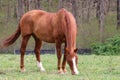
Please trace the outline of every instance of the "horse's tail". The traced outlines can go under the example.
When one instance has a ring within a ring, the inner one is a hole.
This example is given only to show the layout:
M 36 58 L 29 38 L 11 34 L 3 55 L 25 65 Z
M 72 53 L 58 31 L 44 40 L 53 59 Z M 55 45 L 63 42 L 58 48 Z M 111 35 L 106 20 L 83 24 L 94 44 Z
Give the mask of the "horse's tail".
M 16 32 L 3 41 L 1 46 L 2 48 L 10 46 L 12 44 L 17 40 L 21 33 L 20 27 L 20 23 L 16 31 Z

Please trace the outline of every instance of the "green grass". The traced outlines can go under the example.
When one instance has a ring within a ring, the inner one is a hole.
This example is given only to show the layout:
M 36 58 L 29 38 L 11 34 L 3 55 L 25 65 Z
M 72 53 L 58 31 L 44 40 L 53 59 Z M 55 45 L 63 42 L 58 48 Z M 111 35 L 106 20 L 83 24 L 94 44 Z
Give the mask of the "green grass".
M 120 80 L 120 56 L 105 56 L 87 55 L 79 55 L 79 61 L 78 65 L 79 75 L 72 76 L 70 72 L 69 66 L 67 64 L 67 67 L 68 73 L 63 75 L 58 74 L 57 71 L 57 60 L 56 55 L 51 55 L 47 54 L 45 55 L 41 55 L 41 59 L 44 67 L 45 67 L 46 71 L 44 72 L 40 72 L 36 65 L 36 62 L 35 55 L 26 55 L 25 58 L 25 66 L 27 71 L 25 73 L 21 73 L 19 68 L 19 64 L 20 56 L 18 55 L 4 54 L 0 54 L 0 80 Z

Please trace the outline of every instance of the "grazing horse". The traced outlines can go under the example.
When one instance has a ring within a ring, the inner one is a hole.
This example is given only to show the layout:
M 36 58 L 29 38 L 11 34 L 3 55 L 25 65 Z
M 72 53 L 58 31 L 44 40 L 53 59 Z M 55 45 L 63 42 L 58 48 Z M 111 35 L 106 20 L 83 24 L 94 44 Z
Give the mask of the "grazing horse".
M 35 47 L 34 51 L 36 56 L 37 64 L 41 71 L 45 71 L 44 67 L 43 66 L 41 61 L 40 60 L 40 49 L 43 41 L 50 43 L 55 43 L 56 45 L 57 54 L 58 62 L 58 71 L 59 73 L 63 73 L 66 72 L 66 68 L 65 67 L 67 62 L 70 67 L 71 72 L 74 76 L 74 74 L 78 74 L 77 64 L 78 58 L 76 53 L 77 51 L 76 44 L 76 40 L 77 28 L 75 19 L 72 14 L 68 11 L 65 9 L 63 8 L 58 11 L 59 12 L 54 13 L 50 13 L 45 11 L 39 10 L 33 10 L 26 13 L 22 16 L 20 20 L 19 25 L 15 33 L 3 41 L 2 46 L 2 47 L 6 47 L 12 44 L 16 41 L 20 34 L 22 37 L 22 41 L 20 50 L 21 54 L 20 59 L 20 66 L 21 72 L 23 72 L 25 71 L 24 62 L 24 56 L 26 48 L 28 41 L 32 35 L 33 39 L 34 37 L 35 43 Z M 61 63 L 62 52 L 61 51 L 61 44 L 64 43 L 65 43 L 64 52 L 64 56 L 62 64 Z

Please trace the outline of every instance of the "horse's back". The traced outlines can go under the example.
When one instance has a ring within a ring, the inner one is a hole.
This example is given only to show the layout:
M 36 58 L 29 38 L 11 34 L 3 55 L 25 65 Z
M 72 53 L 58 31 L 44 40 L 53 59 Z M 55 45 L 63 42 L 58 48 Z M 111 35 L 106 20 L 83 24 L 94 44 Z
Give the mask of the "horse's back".
M 20 23 L 23 24 L 24 23 L 25 25 L 25 22 L 35 19 L 36 19 L 46 14 L 47 12 L 40 10 L 33 10 L 29 11 L 22 16 L 20 20 Z

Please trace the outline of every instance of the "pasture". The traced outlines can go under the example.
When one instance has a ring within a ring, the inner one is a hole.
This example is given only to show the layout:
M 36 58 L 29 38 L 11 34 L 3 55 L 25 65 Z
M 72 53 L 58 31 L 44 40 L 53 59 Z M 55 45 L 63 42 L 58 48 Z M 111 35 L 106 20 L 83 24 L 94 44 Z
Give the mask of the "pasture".
M 72 76 L 70 72 L 69 66 L 67 64 L 67 73 L 63 75 L 64 74 L 58 74 L 57 71 L 57 59 L 56 54 L 51 55 L 49 54 L 41 55 L 41 59 L 44 67 L 46 70 L 45 72 L 40 72 L 36 65 L 36 60 L 35 55 L 25 55 L 25 64 L 26 72 L 22 73 L 20 72 L 19 63 L 20 57 L 19 55 L 5 54 L 0 54 L 0 80 L 120 80 L 120 56 L 106 56 L 88 55 L 79 55 L 79 60 L 78 65 L 79 75 L 74 75 Z

